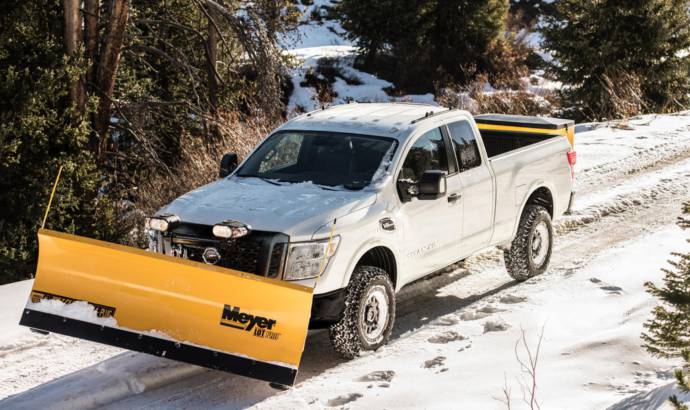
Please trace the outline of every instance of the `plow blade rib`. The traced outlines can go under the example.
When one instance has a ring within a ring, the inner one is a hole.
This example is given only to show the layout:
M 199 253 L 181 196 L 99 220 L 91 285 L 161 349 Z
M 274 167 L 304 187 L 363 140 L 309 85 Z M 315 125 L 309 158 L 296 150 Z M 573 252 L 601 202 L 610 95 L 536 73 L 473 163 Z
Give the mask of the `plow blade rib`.
M 20 324 L 37 329 L 71 336 L 286 385 L 294 383 L 306 338 L 312 299 L 312 289 L 293 284 L 171 257 L 145 252 L 137 249 L 41 229 L 39 233 L 39 263 L 31 297 L 23 313 Z

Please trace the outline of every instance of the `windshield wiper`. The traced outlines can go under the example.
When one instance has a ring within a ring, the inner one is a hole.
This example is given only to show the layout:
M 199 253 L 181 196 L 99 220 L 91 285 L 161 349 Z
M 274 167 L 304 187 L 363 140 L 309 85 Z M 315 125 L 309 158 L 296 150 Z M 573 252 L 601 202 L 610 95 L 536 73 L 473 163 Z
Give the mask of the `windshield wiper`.
M 359 184 L 344 184 L 343 187 L 348 190 L 357 191 L 361 190 L 369 184 L 362 185 L 361 183 Z
M 312 184 L 322 189 L 330 191 L 336 191 L 339 190 L 333 187 L 319 184 L 318 184 L 312 182 Z
M 283 186 L 278 181 L 270 179 L 269 178 L 256 176 L 256 178 L 260 179 L 265 182 L 278 186 Z
M 268 178 L 253 174 L 239 174 L 237 175 L 241 177 L 256 178 L 268 183 L 278 186 L 282 186 L 282 184 L 281 184 L 275 180 L 270 179 Z

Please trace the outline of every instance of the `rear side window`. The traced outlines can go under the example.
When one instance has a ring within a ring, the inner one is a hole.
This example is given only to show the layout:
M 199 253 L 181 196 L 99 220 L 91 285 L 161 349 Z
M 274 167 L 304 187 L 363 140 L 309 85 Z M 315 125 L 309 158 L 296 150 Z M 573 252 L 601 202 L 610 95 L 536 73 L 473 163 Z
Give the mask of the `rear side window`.
M 400 177 L 401 180 L 419 181 L 424 173 L 429 170 L 439 170 L 448 171 L 448 164 L 446 147 L 444 143 L 443 135 L 440 129 L 436 128 L 427 132 L 417 139 L 412 146 L 403 164 L 402 171 Z
M 460 121 L 449 124 L 448 128 L 450 132 L 459 166 L 461 172 L 474 168 L 481 165 L 481 159 L 475 135 L 471 126 L 468 121 Z

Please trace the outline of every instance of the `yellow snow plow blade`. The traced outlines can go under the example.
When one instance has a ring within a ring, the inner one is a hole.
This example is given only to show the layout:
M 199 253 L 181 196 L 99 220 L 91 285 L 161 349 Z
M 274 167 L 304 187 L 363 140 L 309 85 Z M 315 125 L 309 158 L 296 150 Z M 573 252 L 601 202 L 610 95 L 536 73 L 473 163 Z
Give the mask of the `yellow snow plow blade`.
M 304 347 L 312 303 L 312 289 L 290 283 L 148 252 L 133 248 L 47 230 L 40 230 L 38 267 L 30 299 L 19 323 L 35 329 L 63 334 L 286 385 L 293 385 Z

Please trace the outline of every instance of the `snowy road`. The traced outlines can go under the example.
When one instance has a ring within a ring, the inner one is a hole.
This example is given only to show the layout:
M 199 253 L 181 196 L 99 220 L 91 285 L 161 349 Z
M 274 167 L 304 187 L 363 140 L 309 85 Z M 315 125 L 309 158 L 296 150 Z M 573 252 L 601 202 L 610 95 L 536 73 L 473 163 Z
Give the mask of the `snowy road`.
M 543 326 L 544 331 L 538 396 L 543 408 L 605 408 L 641 400 L 654 401 L 670 381 L 671 362 L 651 358 L 639 347 L 641 326 L 654 303 L 643 290 L 645 280 L 658 281 L 670 251 L 686 249 L 685 234 L 673 225 L 682 202 L 690 197 L 690 113 L 680 116 L 647 116 L 630 122 L 632 131 L 602 127 L 577 134 L 578 168 L 578 199 L 574 214 L 556 223 L 557 239 L 552 265 L 547 274 L 518 285 L 504 273 L 499 250 L 491 249 L 468 260 L 465 266 L 408 287 L 401 292 L 393 341 L 378 352 L 347 363 L 339 361 L 329 345 L 325 331 L 310 333 L 296 388 L 283 393 L 272 389 L 265 383 L 54 335 L 42 338 L 15 325 L 30 286 L 27 282 L 0 287 L 0 398 L 0 408 L 68 408 L 106 406 L 110 408 L 240 408 L 254 405 L 264 408 L 348 406 L 352 408 L 429 407 L 506 408 L 500 401 L 505 383 L 510 389 L 514 408 L 520 408 L 522 398 L 519 367 L 513 349 L 524 328 L 529 345 L 533 348 Z

